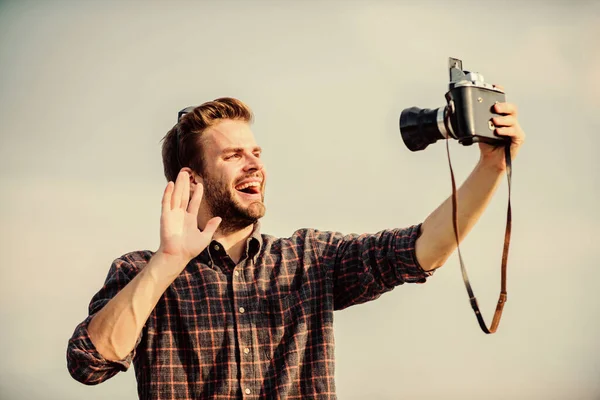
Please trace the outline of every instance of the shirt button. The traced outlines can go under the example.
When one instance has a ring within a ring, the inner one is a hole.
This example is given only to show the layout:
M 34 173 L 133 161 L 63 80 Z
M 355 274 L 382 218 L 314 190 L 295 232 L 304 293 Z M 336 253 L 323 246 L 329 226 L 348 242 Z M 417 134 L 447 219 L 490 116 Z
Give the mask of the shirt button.
M 248 388 L 246 388 L 245 391 L 246 394 L 250 394 L 251 392 L 252 391 Z
M 244 351 L 245 354 L 247 354 L 251 351 L 250 350 L 249 348 L 245 348 Z
M 240 275 L 238 271 L 234 271 L 234 275 L 237 277 Z
M 221 247 L 217 244 L 215 244 L 213 248 L 214 248 L 214 250 L 218 251 L 220 248 Z
M 245 311 L 244 307 L 240 307 L 239 310 L 239 312 L 243 314 Z
M 210 267 L 212 265 L 212 261 L 208 261 L 207 263 Z

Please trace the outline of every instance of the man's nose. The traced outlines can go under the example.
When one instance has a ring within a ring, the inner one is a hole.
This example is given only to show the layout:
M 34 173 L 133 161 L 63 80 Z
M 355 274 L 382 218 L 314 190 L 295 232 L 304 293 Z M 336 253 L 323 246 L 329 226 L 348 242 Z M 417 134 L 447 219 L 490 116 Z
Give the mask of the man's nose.
M 262 170 L 264 166 L 261 159 L 253 154 L 252 154 L 247 157 L 246 167 L 245 165 L 245 170 L 249 171 L 256 170 Z

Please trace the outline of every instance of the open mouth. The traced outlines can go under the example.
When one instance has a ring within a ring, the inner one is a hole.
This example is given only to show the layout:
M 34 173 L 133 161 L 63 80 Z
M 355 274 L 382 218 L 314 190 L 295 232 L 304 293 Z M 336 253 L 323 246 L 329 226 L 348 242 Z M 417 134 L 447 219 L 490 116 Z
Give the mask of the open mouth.
M 261 186 L 260 182 L 250 182 L 242 184 L 241 184 L 235 187 L 236 190 L 242 193 L 249 195 L 260 195 L 260 190 Z

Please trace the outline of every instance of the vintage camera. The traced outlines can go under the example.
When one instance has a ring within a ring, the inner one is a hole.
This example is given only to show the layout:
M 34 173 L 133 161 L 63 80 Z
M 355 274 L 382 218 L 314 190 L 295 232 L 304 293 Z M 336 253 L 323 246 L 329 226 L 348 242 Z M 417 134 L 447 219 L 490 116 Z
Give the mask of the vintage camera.
M 451 138 L 466 146 L 479 142 L 500 146 L 510 143 L 510 139 L 495 134 L 495 128 L 491 119 L 496 114 L 491 110 L 495 103 L 505 101 L 505 92 L 485 82 L 483 76 L 478 73 L 463 71 L 461 59 L 449 58 L 449 72 L 450 78 L 449 89 L 445 96 L 448 105 L 435 109 L 423 109 L 416 107 L 407 108 L 401 112 L 399 123 L 401 135 L 406 146 L 412 151 L 424 150 L 428 145 L 442 139 Z

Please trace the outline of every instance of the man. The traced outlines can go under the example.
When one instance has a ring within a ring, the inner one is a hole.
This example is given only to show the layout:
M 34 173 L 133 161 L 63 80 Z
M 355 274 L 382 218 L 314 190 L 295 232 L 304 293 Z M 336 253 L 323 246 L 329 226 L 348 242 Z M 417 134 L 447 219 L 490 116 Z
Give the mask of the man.
M 77 381 L 93 386 L 128 368 L 133 360 L 140 399 L 309 399 L 335 399 L 333 323 L 333 311 L 369 301 L 403 283 L 421 283 L 446 261 L 456 246 L 451 217 L 452 203 L 447 199 L 422 224 L 366 235 L 350 235 L 306 229 L 298 230 L 290 238 L 277 238 L 261 233 L 259 219 L 265 214 L 264 197 L 267 174 L 251 129 L 252 111 L 243 103 L 233 98 L 221 98 L 188 111 L 164 138 L 162 154 L 167 185 L 163 195 L 160 228 L 160 247 L 155 251 L 136 251 L 114 260 L 103 287 L 91 300 L 88 317 L 77 327 L 67 347 L 68 370 Z M 505 169 L 503 149 L 480 144 L 481 156 L 478 164 L 458 192 L 459 230 L 463 239 L 481 215 L 502 178 Z M 512 153 L 514 157 L 524 139 L 513 104 L 503 103 L 494 106 L 500 115 L 493 120 L 498 133 L 512 138 Z

